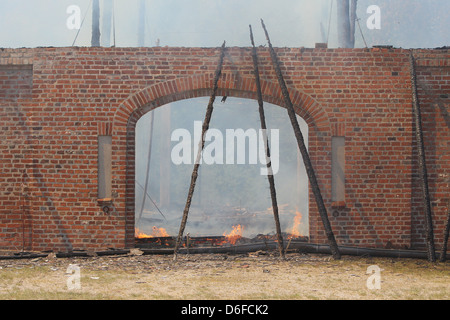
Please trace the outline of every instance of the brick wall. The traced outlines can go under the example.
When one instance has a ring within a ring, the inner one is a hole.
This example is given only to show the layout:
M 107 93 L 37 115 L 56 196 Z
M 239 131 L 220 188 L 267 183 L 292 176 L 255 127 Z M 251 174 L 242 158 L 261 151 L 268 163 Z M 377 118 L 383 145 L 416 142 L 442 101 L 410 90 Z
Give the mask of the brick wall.
M 417 84 L 422 113 L 422 118 L 428 174 L 435 233 L 435 240 L 438 245 L 442 244 L 446 218 L 450 207 L 450 143 L 449 139 L 450 121 L 450 67 L 447 51 L 437 51 L 432 54 L 425 50 L 415 50 L 417 69 Z M 417 175 L 415 173 L 412 178 L 413 187 L 412 206 L 412 243 L 417 246 L 422 246 L 425 241 L 425 224 L 420 186 Z M 417 146 L 413 144 L 413 164 L 414 172 L 418 171 L 417 156 Z
M 33 74 L 31 65 L 0 65 L 0 97 L 7 100 L 11 100 L 31 98 L 32 82 L 32 78 Z
M 134 238 L 134 133 L 136 121 L 148 111 L 172 101 L 201 96 L 209 96 L 219 51 L 214 48 L 158 48 L 64 48 L 0 49 L 0 60 L 0 116 L 2 120 L 0 136 L 0 249 L 58 250 L 132 247 Z M 297 112 L 309 124 L 309 151 L 338 243 L 374 247 L 417 247 L 423 244 L 423 221 L 417 184 L 416 148 L 414 141 L 408 49 L 328 49 L 278 48 L 278 52 L 287 84 Z M 449 50 L 417 50 L 419 91 L 424 113 L 424 128 L 426 137 L 437 244 L 441 241 L 448 201 L 449 125 L 448 113 L 449 75 Z M 252 59 L 248 48 L 228 48 L 218 94 L 256 99 L 255 86 L 252 73 Z M 112 135 L 112 205 L 107 213 L 97 199 L 97 135 Z M 331 136 L 345 136 L 345 169 L 346 179 L 345 202 L 331 203 Z M 266 48 L 259 48 L 261 78 L 264 98 L 268 102 L 283 105 L 273 68 Z M 314 198 L 310 195 L 310 234 L 312 242 L 326 242 Z
M 4 64 L 0 64 L 0 111 L 1 119 L 0 126 L 1 130 L 0 137 L 2 141 L 0 147 L 0 247 L 15 248 L 30 247 L 30 227 L 29 210 L 24 183 L 26 179 L 25 168 L 28 160 L 27 155 L 29 147 L 27 136 L 28 129 L 26 123 L 26 117 L 24 113 L 23 103 L 31 98 L 32 84 L 32 65 L 18 64 L 17 60 Z

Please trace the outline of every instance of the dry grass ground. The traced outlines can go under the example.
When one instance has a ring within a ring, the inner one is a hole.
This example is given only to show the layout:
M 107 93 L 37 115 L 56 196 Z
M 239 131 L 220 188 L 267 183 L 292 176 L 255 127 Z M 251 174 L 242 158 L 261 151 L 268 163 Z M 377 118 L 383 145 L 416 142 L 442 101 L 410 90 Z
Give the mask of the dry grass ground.
M 107 299 L 240 299 L 280 299 L 284 300 L 299 299 L 371 299 L 427 299 L 446 300 L 450 299 L 450 262 L 431 264 L 425 260 L 378 258 L 365 258 L 344 256 L 342 260 L 336 261 L 325 255 L 307 255 L 292 252 L 284 261 L 270 254 L 258 255 L 180 255 L 175 263 L 171 256 L 153 255 L 136 255 L 78 258 L 42 258 L 22 260 L 0 260 L 0 299 Z M 369 289 L 366 284 L 370 274 L 365 273 L 370 265 L 377 265 L 380 269 L 381 289 Z M 66 272 L 70 263 L 80 267 L 80 289 L 72 289 L 68 287 L 67 281 L 73 274 Z

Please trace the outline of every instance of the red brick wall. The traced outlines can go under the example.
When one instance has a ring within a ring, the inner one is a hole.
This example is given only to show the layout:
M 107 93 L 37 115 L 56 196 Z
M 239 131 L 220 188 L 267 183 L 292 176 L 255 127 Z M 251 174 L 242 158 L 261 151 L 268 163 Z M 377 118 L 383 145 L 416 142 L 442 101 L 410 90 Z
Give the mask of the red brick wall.
M 28 128 L 23 106 L 24 99 L 31 99 L 32 81 L 32 65 L 14 65 L 11 60 L 11 64 L 0 64 L 0 131 L 0 212 L 0 248 L 21 248 L 25 246 L 30 247 L 30 234 L 31 234 L 28 202 L 26 196 L 27 191 L 23 184 L 27 179 L 25 169 L 28 162 L 28 156 L 29 142 L 27 138 Z
M 0 70 L 7 68 L 25 69 L 32 77 L 0 77 L 0 81 L 21 82 L 28 84 L 0 92 L 0 116 L 2 120 L 0 136 L 0 249 L 64 250 L 132 247 L 134 238 L 134 131 L 137 120 L 149 110 L 176 100 L 209 95 L 219 51 L 213 48 L 63 48 L 3 49 L 0 53 Z M 279 48 L 278 52 L 285 77 L 297 112 L 309 124 L 309 151 L 338 243 L 374 247 L 414 247 L 423 244 L 423 221 L 418 203 L 413 125 L 408 50 Z M 443 97 L 448 91 L 449 51 L 418 50 L 413 54 L 429 57 L 419 64 L 419 91 L 423 102 L 427 155 L 430 159 L 430 180 L 437 240 L 441 239 L 448 196 L 448 99 Z M 219 95 L 256 98 L 249 48 L 228 48 L 222 78 L 219 84 Z M 113 135 L 113 204 L 110 212 L 104 212 L 97 200 L 97 137 L 104 134 Z M 346 137 L 346 206 L 331 204 L 331 138 L 334 134 Z M 276 79 L 267 49 L 260 47 L 259 52 L 264 99 L 268 102 L 283 105 Z M 310 234 L 312 242 L 326 242 L 314 198 L 310 195 Z M 442 65 L 429 67 L 426 61 L 437 57 Z
M 31 65 L 0 65 L 0 97 L 7 100 L 13 100 L 21 98 L 23 99 L 27 99 L 31 98 L 32 83 L 32 79 L 33 73 Z
M 435 234 L 435 240 L 438 245 L 442 245 L 446 218 L 450 207 L 450 142 L 449 138 L 450 126 L 450 67 L 447 51 L 437 51 L 432 54 L 425 50 L 415 50 L 417 69 L 417 83 L 422 116 L 428 175 Z M 417 175 L 413 175 L 412 181 L 414 186 L 412 201 L 412 243 L 417 246 L 422 246 L 425 241 L 425 219 L 423 215 L 423 210 L 420 186 Z M 417 156 L 417 146 L 413 144 L 413 164 L 414 172 L 418 171 Z

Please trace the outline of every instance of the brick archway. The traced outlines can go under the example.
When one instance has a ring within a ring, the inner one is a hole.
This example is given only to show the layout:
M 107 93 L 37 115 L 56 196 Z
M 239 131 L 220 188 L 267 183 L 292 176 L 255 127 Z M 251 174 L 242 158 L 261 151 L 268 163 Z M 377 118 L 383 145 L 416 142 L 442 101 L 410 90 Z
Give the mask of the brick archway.
M 121 157 L 125 157 L 126 166 L 125 170 L 120 170 L 119 175 L 124 174 L 123 178 L 118 177 L 117 181 L 123 181 L 122 189 L 125 194 L 125 242 L 127 247 L 132 247 L 134 243 L 135 199 L 135 130 L 137 121 L 145 114 L 159 107 L 175 101 L 205 96 L 209 96 L 214 74 L 208 73 L 202 75 L 177 79 L 151 86 L 142 90 L 131 96 L 121 104 L 114 117 L 111 130 L 113 137 L 119 145 L 118 149 L 126 151 Z M 323 186 L 329 186 L 328 182 L 324 180 L 332 165 L 321 151 L 330 144 L 329 138 L 333 131 L 326 113 L 314 99 L 297 90 L 290 89 L 290 94 L 296 113 L 305 120 L 309 128 L 309 148 L 312 152 L 311 160 L 314 163 L 321 159 L 322 165 L 318 175 L 323 182 Z M 224 72 L 219 83 L 217 96 L 230 96 L 257 100 L 256 88 L 253 77 L 238 77 L 230 73 Z M 281 91 L 277 83 L 262 80 L 261 85 L 265 102 L 284 107 Z M 315 240 L 318 236 L 318 212 L 310 192 L 309 220 L 310 237 Z
M 71 47 L 3 49 L 0 53 L 0 71 L 4 90 L 0 90 L 0 117 L 3 121 L 0 136 L 0 243 L 1 249 L 14 250 L 25 244 L 27 250 L 56 250 L 93 249 L 132 246 L 134 238 L 134 133 L 136 121 L 145 113 L 169 102 L 201 96 L 209 96 L 219 48 L 162 47 L 132 48 Z M 418 177 L 417 150 L 412 109 L 410 54 L 416 61 L 417 88 L 421 105 L 427 167 L 437 246 L 442 245 L 448 209 L 449 96 L 445 90 L 450 82 L 450 52 L 446 48 L 409 50 L 389 48 L 339 49 L 323 48 L 275 48 L 297 112 L 309 125 L 309 151 L 338 244 L 369 247 L 420 248 L 426 244 L 422 199 Z M 229 47 L 227 51 L 218 94 L 252 99 L 256 97 L 250 48 Z M 258 53 L 265 102 L 283 106 L 280 92 L 267 48 L 259 47 Z M 332 141 L 342 143 L 344 142 L 344 201 L 331 202 L 331 163 L 338 152 L 331 150 Z M 310 196 L 309 216 L 311 241 L 315 243 L 327 243 L 315 205 Z
M 136 123 L 139 118 L 148 111 L 171 102 L 186 99 L 203 96 L 209 96 L 213 81 L 214 73 L 206 73 L 206 74 L 190 77 L 176 79 L 154 85 L 146 88 L 132 95 L 120 105 L 114 116 L 113 122 L 113 126 L 115 134 L 122 132 L 132 123 Z M 321 131 L 325 130 L 330 127 L 328 117 L 325 111 L 320 107 L 316 101 L 309 96 L 295 89 L 291 89 L 290 92 L 292 101 L 295 107 L 296 113 L 304 119 L 308 124 L 318 128 Z M 256 87 L 254 83 L 254 79 L 250 77 L 243 78 L 231 73 L 224 72 L 219 83 L 217 96 L 227 95 L 245 98 L 256 99 Z M 284 106 L 280 88 L 277 83 L 261 80 L 261 85 L 263 98 L 266 102 L 282 106 Z

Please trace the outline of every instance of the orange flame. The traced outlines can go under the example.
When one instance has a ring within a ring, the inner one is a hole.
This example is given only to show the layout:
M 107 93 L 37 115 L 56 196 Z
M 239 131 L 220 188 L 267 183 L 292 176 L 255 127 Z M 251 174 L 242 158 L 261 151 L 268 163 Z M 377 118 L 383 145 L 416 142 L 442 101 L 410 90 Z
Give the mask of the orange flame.
M 226 237 L 226 242 L 230 243 L 234 245 L 242 236 L 243 228 L 241 225 L 236 225 L 238 226 L 232 226 L 232 231 L 228 234 L 225 233 L 222 235 Z
M 168 237 L 169 235 L 164 228 L 159 228 L 155 226 L 153 226 L 151 235 L 145 234 L 145 233 L 140 231 L 136 226 L 135 231 L 135 237 L 140 239 L 144 238 L 163 237 Z
M 296 216 L 295 214 L 293 225 L 291 229 L 289 231 L 291 239 L 292 238 L 301 236 L 301 235 L 298 229 L 301 223 L 302 215 L 297 209 L 296 211 Z

